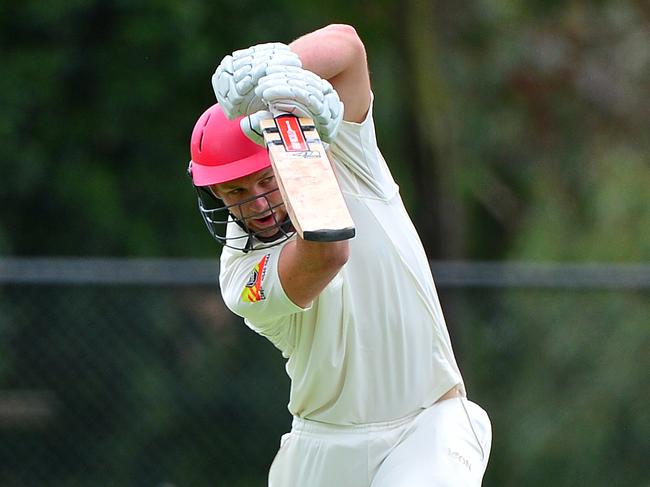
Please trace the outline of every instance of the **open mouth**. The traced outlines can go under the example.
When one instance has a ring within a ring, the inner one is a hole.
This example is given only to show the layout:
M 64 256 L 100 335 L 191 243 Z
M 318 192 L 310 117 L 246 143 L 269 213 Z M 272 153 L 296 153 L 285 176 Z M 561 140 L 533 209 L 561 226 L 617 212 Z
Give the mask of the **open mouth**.
M 261 228 L 266 228 L 268 227 L 276 224 L 276 221 L 274 216 L 271 212 L 269 215 L 263 217 L 257 218 L 252 219 L 252 220 L 255 224 L 257 226 Z

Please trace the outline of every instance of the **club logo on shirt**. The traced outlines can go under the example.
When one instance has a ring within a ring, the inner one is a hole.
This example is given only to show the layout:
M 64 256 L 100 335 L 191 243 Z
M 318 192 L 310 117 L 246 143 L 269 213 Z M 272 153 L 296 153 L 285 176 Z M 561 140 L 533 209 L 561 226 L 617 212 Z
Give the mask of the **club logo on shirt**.
M 266 271 L 266 265 L 271 254 L 266 254 L 254 267 L 249 276 L 246 284 L 241 294 L 241 298 L 243 302 L 247 302 L 254 303 L 265 299 L 265 295 L 262 286 Z

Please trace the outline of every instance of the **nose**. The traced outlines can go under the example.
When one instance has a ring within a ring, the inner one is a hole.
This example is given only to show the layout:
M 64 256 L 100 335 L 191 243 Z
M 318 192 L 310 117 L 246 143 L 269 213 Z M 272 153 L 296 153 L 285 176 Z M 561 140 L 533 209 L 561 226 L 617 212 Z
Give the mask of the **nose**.
M 263 196 L 266 191 L 261 190 L 257 189 L 255 193 L 255 198 L 250 201 L 247 205 L 249 212 L 256 214 L 260 214 L 266 212 L 270 207 L 269 203 L 265 196 Z

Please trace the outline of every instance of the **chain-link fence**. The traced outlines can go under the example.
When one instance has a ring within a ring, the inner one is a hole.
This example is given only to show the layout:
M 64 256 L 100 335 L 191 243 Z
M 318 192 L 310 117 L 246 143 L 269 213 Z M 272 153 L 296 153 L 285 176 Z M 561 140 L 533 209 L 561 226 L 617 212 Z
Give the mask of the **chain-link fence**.
M 270 343 L 247 328 L 225 308 L 219 295 L 217 261 L 0 259 L 0 486 L 224 486 L 243 487 L 263 486 L 281 434 L 287 430 L 291 421 L 286 408 L 288 384 L 280 354 Z M 484 486 L 648 486 L 647 459 L 650 448 L 649 382 L 650 358 L 650 266 L 538 266 L 506 264 L 433 263 L 433 267 L 458 357 L 472 398 L 483 405 L 492 417 L 494 432 L 493 453 Z

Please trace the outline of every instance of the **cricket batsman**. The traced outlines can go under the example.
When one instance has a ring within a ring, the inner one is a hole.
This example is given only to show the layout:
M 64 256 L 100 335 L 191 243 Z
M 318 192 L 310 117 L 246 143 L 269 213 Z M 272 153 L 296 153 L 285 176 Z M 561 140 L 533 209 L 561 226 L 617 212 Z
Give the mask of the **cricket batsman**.
M 281 438 L 280 447 L 270 469 L 268 483 L 270 487 L 392 487 L 481 486 L 491 447 L 491 424 L 485 411 L 469 399 L 457 364 L 424 248 L 401 200 L 398 187 L 378 147 L 372 114 L 374 101 L 364 45 L 352 26 L 330 25 L 302 36 L 288 45 L 270 42 L 234 52 L 223 59 L 211 79 L 218 102 L 199 117 L 192 134 L 190 174 L 198 195 L 199 209 L 212 235 L 224 245 L 221 257 L 220 284 L 225 304 L 253 330 L 264 336 L 282 352 L 291 382 L 288 408 L 293 416 L 291 430 Z M 312 118 L 327 150 L 357 231 L 354 239 L 334 242 L 306 242 L 295 233 L 259 131 L 260 120 L 269 116 L 268 110 L 294 113 Z

